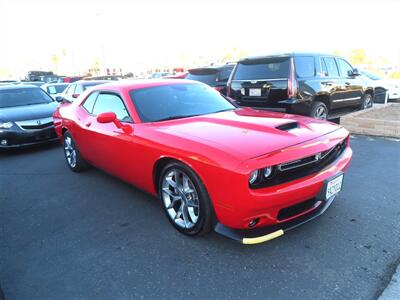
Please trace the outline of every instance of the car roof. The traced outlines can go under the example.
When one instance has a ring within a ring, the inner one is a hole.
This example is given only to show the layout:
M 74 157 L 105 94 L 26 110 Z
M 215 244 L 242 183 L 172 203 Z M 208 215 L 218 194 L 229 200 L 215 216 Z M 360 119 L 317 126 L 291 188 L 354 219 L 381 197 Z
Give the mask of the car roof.
M 99 84 L 108 83 L 111 81 L 109 80 L 80 80 L 76 81 L 70 84 L 74 84 L 79 83 L 83 85 L 88 84 Z
M 192 68 L 187 71 L 189 72 L 193 70 L 218 70 L 226 68 L 233 68 L 235 64 L 236 63 L 230 62 L 225 64 L 219 65 L 213 65 L 201 67 Z
M 185 84 L 202 84 L 200 82 L 184 79 L 167 79 L 163 78 L 161 79 L 137 79 L 117 81 L 110 81 L 106 84 L 102 84 L 101 86 L 95 86 L 92 90 L 110 90 L 127 91 L 140 89 L 152 87 L 168 85 Z
M 39 89 L 41 88 L 35 85 L 23 84 L 16 85 L 12 84 L 11 84 L 9 85 L 0 86 L 0 90 L 9 90 L 22 89 L 26 89 L 35 88 Z
M 292 52 L 285 52 L 273 53 L 264 55 L 247 57 L 240 60 L 237 62 L 241 62 L 249 60 L 256 60 L 268 58 L 291 57 L 289 56 L 333 56 L 337 57 L 339 55 L 335 55 L 331 53 L 313 52 L 307 52 L 296 51 Z

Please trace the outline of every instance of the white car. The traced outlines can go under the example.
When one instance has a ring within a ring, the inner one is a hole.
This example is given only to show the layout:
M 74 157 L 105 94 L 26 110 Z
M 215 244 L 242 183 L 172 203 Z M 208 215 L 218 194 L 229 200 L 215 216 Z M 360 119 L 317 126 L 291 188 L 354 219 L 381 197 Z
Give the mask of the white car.
M 54 100 L 59 101 L 62 99 L 62 94 L 66 88 L 69 84 L 67 83 L 48 83 L 50 84 L 45 84 L 40 87 L 49 94 Z
M 378 76 L 374 74 L 364 70 L 361 70 L 360 73 L 366 77 L 371 80 L 371 82 L 374 86 L 374 88 L 381 87 L 385 88 L 388 92 L 389 93 L 388 98 L 389 100 L 398 99 L 400 98 L 400 80 L 389 79 L 385 79 Z

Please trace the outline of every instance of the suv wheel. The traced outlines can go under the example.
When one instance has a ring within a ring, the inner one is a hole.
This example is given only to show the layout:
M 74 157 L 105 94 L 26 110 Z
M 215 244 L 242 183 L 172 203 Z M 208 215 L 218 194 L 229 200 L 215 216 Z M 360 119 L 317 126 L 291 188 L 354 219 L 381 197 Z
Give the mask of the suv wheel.
M 314 101 L 312 104 L 310 112 L 310 116 L 317 119 L 326 120 L 328 116 L 328 110 L 326 106 L 323 102 L 318 101 Z
M 364 109 L 371 108 L 373 106 L 373 102 L 372 95 L 368 93 L 364 95 L 362 103 L 360 109 Z

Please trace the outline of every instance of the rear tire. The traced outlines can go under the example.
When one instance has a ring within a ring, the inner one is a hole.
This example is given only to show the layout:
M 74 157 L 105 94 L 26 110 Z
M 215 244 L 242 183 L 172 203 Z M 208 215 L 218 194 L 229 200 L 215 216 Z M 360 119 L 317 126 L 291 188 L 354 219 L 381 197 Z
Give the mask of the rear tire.
M 84 159 L 81 155 L 76 145 L 76 144 L 71 135 L 67 130 L 64 134 L 63 144 L 64 148 L 64 152 L 67 164 L 72 171 L 77 172 L 81 172 L 85 170 L 89 167 L 89 165 Z
M 159 198 L 163 206 L 165 214 L 172 225 L 180 232 L 189 236 L 199 236 L 207 233 L 211 230 L 213 217 L 213 208 L 207 191 L 203 183 L 193 170 L 187 166 L 179 162 L 172 162 L 164 167 L 161 173 L 158 185 L 158 190 Z
M 322 102 L 318 101 L 313 101 L 311 107 L 309 115 L 310 116 L 314 118 L 323 120 L 327 120 L 328 116 L 328 109 L 326 105 Z

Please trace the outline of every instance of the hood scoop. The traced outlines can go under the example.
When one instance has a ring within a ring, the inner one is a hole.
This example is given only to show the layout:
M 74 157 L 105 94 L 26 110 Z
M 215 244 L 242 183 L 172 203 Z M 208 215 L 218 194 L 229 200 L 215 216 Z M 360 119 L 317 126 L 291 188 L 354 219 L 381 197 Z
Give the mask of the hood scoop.
M 284 131 L 289 131 L 293 129 L 299 128 L 299 126 L 298 122 L 294 121 L 296 122 L 291 122 L 283 124 L 280 125 L 275 127 L 277 129 Z

